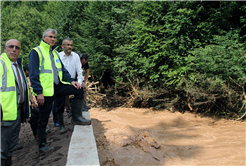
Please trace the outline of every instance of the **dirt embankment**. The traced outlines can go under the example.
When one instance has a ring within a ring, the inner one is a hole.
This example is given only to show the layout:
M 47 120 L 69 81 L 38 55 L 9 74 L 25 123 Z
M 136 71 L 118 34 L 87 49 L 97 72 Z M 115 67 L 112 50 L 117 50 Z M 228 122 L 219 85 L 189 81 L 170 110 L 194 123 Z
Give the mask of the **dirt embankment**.
M 172 113 L 169 111 L 155 111 L 148 109 L 122 108 L 107 109 L 97 108 L 91 108 L 90 112 L 93 128 L 98 150 L 100 165 L 104 166 L 137 165 L 229 165 L 245 165 L 245 122 L 241 122 L 224 120 L 216 120 L 209 118 L 203 118 L 190 113 L 186 113 L 182 114 L 178 112 Z M 39 155 L 37 145 L 33 138 L 29 124 L 22 125 L 20 136 L 20 142 L 25 148 L 14 152 L 13 159 L 13 166 L 36 166 L 46 165 L 55 166 L 53 165 L 61 166 L 66 164 L 68 148 L 72 132 L 72 126 L 69 119 L 65 117 L 65 123 L 68 129 L 67 133 L 62 135 L 58 134 L 58 127 L 54 129 L 51 116 L 48 127 L 52 131 L 47 136 L 50 145 L 56 149 L 53 152 L 42 156 Z

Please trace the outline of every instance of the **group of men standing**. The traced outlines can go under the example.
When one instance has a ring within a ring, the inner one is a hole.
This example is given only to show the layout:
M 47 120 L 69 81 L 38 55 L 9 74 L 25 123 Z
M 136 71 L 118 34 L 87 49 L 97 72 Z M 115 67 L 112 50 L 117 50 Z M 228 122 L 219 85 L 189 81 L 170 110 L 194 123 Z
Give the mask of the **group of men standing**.
M 89 69 L 87 70 L 85 79 L 84 77 L 83 79 L 81 62 L 83 66 L 89 60 L 80 56 L 72 51 L 73 41 L 67 38 L 63 40 L 62 47 L 64 51 L 59 54 L 56 50 L 57 46 L 55 45 L 57 33 L 57 31 L 53 29 L 47 29 L 43 34 L 43 39 L 40 44 L 40 45 L 32 49 L 29 55 L 29 79 L 38 104 L 39 112 L 37 130 L 37 136 L 39 151 L 42 152 L 46 152 L 53 149 L 46 144 L 46 129 L 48 122 L 49 116 L 51 112 L 53 103 L 57 113 L 57 117 L 59 122 L 61 135 L 66 131 L 63 120 L 63 116 L 66 96 L 74 94 L 71 104 L 72 120 L 71 119 L 73 125 L 90 125 L 91 121 L 86 119 L 82 116 L 83 102 L 84 96 L 85 80 L 88 79 Z M 18 58 L 21 48 L 19 41 L 15 39 L 11 39 L 6 42 L 4 49 L 5 53 L 1 54 L 0 72 L 1 104 L 1 166 L 12 166 L 12 152 L 17 148 L 20 128 L 20 123 L 27 122 L 32 118 L 29 101 L 30 101 L 28 84 L 22 67 L 21 58 Z

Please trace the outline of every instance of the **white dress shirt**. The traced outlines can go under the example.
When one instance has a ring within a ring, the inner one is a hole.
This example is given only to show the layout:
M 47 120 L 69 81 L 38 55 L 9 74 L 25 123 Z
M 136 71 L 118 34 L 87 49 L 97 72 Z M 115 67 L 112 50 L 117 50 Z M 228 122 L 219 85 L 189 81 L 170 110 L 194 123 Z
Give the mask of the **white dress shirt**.
M 59 53 L 59 56 L 61 60 L 64 65 L 64 66 L 68 71 L 73 79 L 74 78 L 75 78 L 77 72 L 77 79 L 78 83 L 82 84 L 83 79 L 84 81 L 82 74 L 83 72 L 80 59 L 78 54 L 74 53 L 76 52 L 70 52 L 72 53 L 68 56 L 63 52 L 65 51 L 63 51 Z

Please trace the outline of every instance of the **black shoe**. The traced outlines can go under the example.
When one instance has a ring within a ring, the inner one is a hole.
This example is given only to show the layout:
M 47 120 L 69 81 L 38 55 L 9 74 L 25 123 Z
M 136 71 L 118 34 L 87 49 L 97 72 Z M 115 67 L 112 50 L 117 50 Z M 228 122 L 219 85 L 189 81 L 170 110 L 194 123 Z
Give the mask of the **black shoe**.
M 91 120 L 77 121 L 72 121 L 74 120 L 71 121 L 72 125 L 91 125 Z
M 50 148 L 50 147 L 45 144 L 47 143 L 42 143 L 39 147 L 39 152 L 41 153 L 45 153 L 51 150 L 53 150 L 53 148 Z
M 37 130 L 37 136 L 38 140 L 39 144 L 38 142 L 39 152 L 41 153 L 45 153 L 52 150 L 54 149 L 52 148 L 48 146 L 47 147 L 46 140 L 46 135 L 45 130 Z
M 83 99 L 76 99 L 76 100 L 74 99 L 71 104 L 72 108 L 71 111 L 72 109 L 72 119 L 71 121 L 73 125 L 89 125 L 91 124 L 91 120 L 86 120 L 82 115 L 83 103 Z
M 63 113 L 57 113 L 57 116 L 60 128 L 60 134 L 64 134 L 66 131 L 63 119 Z

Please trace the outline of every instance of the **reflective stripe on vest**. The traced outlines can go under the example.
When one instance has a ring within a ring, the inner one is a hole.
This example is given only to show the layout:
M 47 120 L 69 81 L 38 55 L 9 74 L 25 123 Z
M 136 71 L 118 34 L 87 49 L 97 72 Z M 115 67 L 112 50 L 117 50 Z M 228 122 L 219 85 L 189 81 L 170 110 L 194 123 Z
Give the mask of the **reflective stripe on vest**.
M 1 62 L 3 67 L 3 72 L 4 70 L 2 78 L 2 83 L 1 92 L 15 91 L 15 86 L 13 86 L 7 87 L 7 68 L 5 63 L 1 58 Z
M 17 102 L 16 83 L 14 73 L 13 71 L 11 62 L 6 53 L 2 53 L 0 61 L 1 61 L 0 66 L 0 79 L 1 91 L 0 95 L 2 112 L 3 116 L 2 117 L 2 121 L 11 121 L 16 120 L 17 116 Z
M 59 57 L 59 55 L 56 50 L 53 51 L 56 53 L 57 57 Z M 62 68 L 57 68 L 58 72 L 62 71 Z
M 40 53 L 41 55 L 42 60 L 41 64 L 40 68 L 41 67 L 40 73 L 52 73 L 52 70 L 51 70 L 46 69 L 45 71 L 44 66 L 44 57 L 42 52 L 39 46 L 37 47 L 36 47 Z
M 41 40 L 41 44 L 33 49 L 37 52 L 39 59 L 39 77 L 40 85 L 42 86 L 43 90 L 42 92 L 43 96 L 53 96 L 54 94 L 54 93 L 53 72 L 51 63 L 50 54 L 49 49 L 50 51 L 50 45 L 42 41 Z M 63 78 L 62 66 L 61 62 L 59 58 L 59 55 L 55 49 L 54 51 L 53 49 L 52 54 L 54 57 L 55 66 L 57 70 L 60 82 L 61 82 L 64 84 L 71 84 L 67 82 L 65 82 L 61 79 Z M 33 91 L 34 95 L 36 95 L 38 94 L 35 94 Z
M 40 73 L 52 73 L 52 70 L 45 70 L 44 67 L 44 57 L 41 50 L 39 46 L 37 47 L 36 47 L 40 53 L 42 58 L 41 67 L 40 65 L 41 68 Z M 63 70 L 62 69 L 62 68 L 57 68 L 58 72 Z M 54 49 L 54 51 L 59 58 L 59 55 Z

